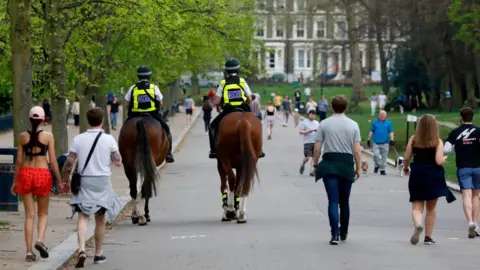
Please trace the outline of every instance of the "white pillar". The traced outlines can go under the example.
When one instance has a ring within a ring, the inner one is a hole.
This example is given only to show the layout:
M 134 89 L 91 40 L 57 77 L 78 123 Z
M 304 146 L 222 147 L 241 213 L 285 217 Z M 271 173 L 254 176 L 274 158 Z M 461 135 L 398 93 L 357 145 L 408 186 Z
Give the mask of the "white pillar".
M 327 55 L 328 59 L 327 64 L 327 74 L 333 74 L 334 72 L 333 55 L 332 53 L 328 53 Z M 333 69 L 333 73 L 332 71 Z
M 345 69 L 347 70 L 351 70 L 351 58 L 350 51 L 348 48 L 345 53 L 346 62 Z
M 376 51 L 375 49 L 375 67 L 374 71 L 380 71 L 380 56 L 379 52 L 380 48 L 377 47 Z
M 342 73 L 343 69 L 343 60 L 344 60 L 342 56 L 342 50 L 339 50 L 338 53 L 338 73 Z
M 365 50 L 361 50 L 362 54 L 362 60 L 361 58 L 362 68 L 365 68 L 366 66 L 366 61 L 367 57 L 366 52 Z

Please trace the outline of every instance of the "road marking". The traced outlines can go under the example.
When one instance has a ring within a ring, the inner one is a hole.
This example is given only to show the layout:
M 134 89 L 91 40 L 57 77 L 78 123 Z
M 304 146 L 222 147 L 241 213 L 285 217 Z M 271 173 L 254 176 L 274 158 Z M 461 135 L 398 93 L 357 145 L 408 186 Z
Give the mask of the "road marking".
M 188 236 L 172 236 L 171 239 L 180 239 L 195 238 L 203 238 L 207 236 L 205 235 L 192 235 Z
M 448 239 L 452 240 L 459 240 L 459 238 L 454 237 L 452 237 Z

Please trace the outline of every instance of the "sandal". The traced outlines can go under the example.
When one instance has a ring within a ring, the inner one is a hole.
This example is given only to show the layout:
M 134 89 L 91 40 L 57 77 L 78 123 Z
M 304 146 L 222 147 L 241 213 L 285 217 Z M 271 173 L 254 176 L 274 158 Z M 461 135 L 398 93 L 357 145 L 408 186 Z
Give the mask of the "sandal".
M 49 257 L 48 248 L 41 242 L 37 241 L 34 247 L 39 251 L 41 258 L 47 258 Z
M 27 253 L 26 257 L 26 261 L 28 262 L 32 262 L 36 261 L 36 255 L 33 253 Z
M 77 262 L 75 266 L 75 268 L 83 268 L 84 266 L 85 261 L 86 259 L 86 255 L 85 251 L 81 251 L 78 255 Z

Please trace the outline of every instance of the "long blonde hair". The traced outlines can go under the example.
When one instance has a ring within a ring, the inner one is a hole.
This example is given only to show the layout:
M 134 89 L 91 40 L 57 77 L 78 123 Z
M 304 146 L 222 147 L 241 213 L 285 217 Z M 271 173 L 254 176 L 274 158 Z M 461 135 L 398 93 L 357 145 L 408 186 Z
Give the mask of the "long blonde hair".
M 422 116 L 419 120 L 415 133 L 413 141 L 413 146 L 421 148 L 436 148 L 439 144 L 439 136 L 438 129 L 435 117 L 431 114 L 427 114 Z

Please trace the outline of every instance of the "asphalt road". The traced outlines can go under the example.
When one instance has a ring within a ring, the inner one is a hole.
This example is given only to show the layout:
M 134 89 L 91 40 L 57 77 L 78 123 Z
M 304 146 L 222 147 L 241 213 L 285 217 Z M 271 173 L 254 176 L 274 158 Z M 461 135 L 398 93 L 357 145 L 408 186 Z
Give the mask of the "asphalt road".
M 399 178 L 390 170 L 387 176 L 374 175 L 371 161 L 369 174 L 363 176 L 354 184 L 351 197 L 351 220 L 348 240 L 337 246 L 329 246 L 330 230 L 328 224 L 326 196 L 322 182 L 314 183 L 313 177 L 299 175 L 298 171 L 303 152 L 301 138 L 293 127 L 283 128 L 277 120 L 272 141 L 264 139 L 264 149 L 267 156 L 259 161 L 260 184 L 257 184 L 247 203 L 248 224 L 224 223 L 220 221 L 222 215 L 220 185 L 215 160 L 208 159 L 208 140 L 200 119 L 187 137 L 182 149 L 176 155 L 176 162 L 163 171 L 158 197 L 151 200 L 151 224 L 140 228 L 129 221 L 118 225 L 108 235 L 104 252 L 108 259 L 107 263 L 93 267 L 97 269 L 176 269 L 180 270 L 227 269 L 289 270 L 326 269 L 384 270 L 391 269 L 476 269 L 480 239 L 467 240 L 467 227 L 464 218 L 459 194 L 456 202 L 448 205 L 442 197 L 437 210 L 437 224 L 433 236 L 438 244 L 434 246 L 425 246 L 422 241 L 415 247 L 408 242 L 414 229 L 411 220 L 406 177 Z M 93 264 L 90 257 L 87 264 Z

